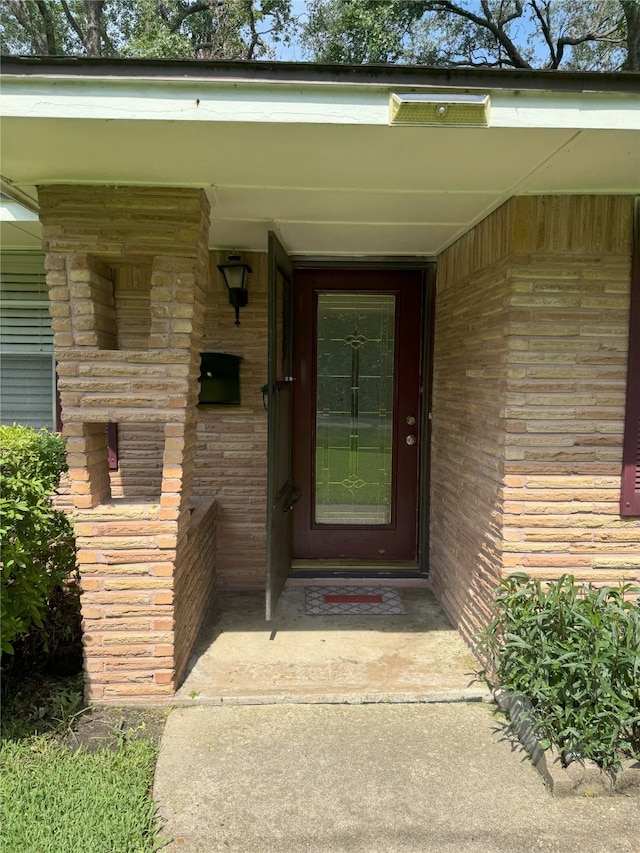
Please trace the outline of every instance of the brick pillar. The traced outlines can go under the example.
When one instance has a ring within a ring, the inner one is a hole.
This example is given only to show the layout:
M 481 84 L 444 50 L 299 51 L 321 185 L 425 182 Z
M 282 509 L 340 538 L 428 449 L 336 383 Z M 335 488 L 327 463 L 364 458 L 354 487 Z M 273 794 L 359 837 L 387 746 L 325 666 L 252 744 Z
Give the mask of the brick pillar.
M 107 452 L 107 438 L 105 424 L 71 423 L 63 429 L 67 442 L 67 461 L 69 468 L 70 492 L 75 509 L 90 509 L 111 499 Z
M 632 197 L 628 196 L 531 196 L 511 199 L 443 253 L 438 262 L 434 355 L 430 565 L 434 587 L 455 624 L 472 646 L 475 632 L 492 617 L 492 601 L 497 581 L 510 571 L 525 571 L 544 580 L 571 573 L 581 580 L 603 583 L 640 579 L 640 526 L 637 519 L 620 519 L 619 504 L 630 291 Z
M 208 282 L 208 202 L 200 190 L 117 187 L 58 186 L 41 188 L 39 193 L 63 420 L 68 449 L 81 579 L 88 698 L 98 701 L 155 698 L 173 693 L 193 637 L 192 625 L 186 633 L 174 617 L 177 598 L 188 594 L 182 563 L 191 571 L 201 556 L 194 550 L 190 511 L 204 293 Z M 111 500 L 105 425 L 110 422 L 164 439 L 164 447 L 149 464 L 159 465 L 159 494 L 140 498 L 140 491 L 127 485 L 135 480 L 137 469 L 128 474 L 125 463 L 118 475 L 119 499 Z M 150 314 L 146 349 L 118 349 L 118 320 L 131 327 L 131 317 L 118 315 L 113 283 L 122 269 L 121 281 L 138 281 L 151 268 Z

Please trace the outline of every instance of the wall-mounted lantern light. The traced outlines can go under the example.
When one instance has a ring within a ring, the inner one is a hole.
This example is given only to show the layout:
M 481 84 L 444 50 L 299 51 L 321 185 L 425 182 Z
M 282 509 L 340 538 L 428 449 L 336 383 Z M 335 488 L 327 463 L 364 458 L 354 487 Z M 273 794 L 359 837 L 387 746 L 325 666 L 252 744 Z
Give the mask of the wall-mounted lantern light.
M 248 296 L 246 287 L 248 276 L 252 271 L 250 266 L 242 262 L 240 254 L 230 254 L 227 259 L 226 263 L 217 265 L 218 270 L 220 271 L 224 278 L 229 295 L 229 303 L 234 307 L 235 313 L 235 325 L 239 325 L 239 309 L 247 304 L 248 300 Z

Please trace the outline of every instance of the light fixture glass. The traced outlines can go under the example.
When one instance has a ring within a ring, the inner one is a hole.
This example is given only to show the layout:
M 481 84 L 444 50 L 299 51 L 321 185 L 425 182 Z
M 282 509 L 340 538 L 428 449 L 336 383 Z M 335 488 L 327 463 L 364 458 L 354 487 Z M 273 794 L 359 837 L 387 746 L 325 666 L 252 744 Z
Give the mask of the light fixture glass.
M 489 116 L 490 98 L 488 94 L 430 93 L 392 93 L 390 99 L 390 125 L 420 125 L 489 126 Z
M 239 254 L 229 254 L 226 263 L 217 265 L 217 267 L 223 276 L 229 295 L 229 303 L 234 307 L 235 313 L 235 325 L 239 325 L 239 309 L 248 303 L 248 294 L 246 289 L 248 276 L 252 271 L 251 267 L 247 264 L 243 262 Z

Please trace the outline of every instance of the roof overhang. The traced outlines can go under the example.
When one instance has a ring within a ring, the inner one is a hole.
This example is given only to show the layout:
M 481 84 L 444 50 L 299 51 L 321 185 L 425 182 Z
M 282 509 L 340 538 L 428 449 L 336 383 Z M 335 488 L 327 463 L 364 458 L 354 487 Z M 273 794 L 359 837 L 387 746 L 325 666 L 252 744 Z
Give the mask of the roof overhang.
M 640 74 L 579 74 L 543 72 L 498 72 L 377 66 L 322 66 L 286 63 L 220 63 L 78 60 L 6 60 L 2 70 L 2 170 L 6 190 L 36 201 L 38 184 L 79 183 L 192 186 L 205 188 L 212 203 L 211 246 L 263 251 L 268 229 L 276 229 L 292 253 L 322 255 L 382 254 L 435 255 L 514 194 L 535 193 L 640 193 Z M 456 123 L 397 126 L 390 123 L 390 101 L 402 94 L 425 100 L 481 95 L 491 104 L 487 126 L 464 126 Z M 4 222 L 3 241 L 23 239 L 24 231 L 11 238 Z

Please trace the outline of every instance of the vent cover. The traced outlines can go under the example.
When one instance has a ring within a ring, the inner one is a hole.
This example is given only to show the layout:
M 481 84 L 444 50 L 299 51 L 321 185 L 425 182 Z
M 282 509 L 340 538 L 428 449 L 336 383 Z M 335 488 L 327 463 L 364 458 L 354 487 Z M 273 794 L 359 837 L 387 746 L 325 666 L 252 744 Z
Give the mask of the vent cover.
M 490 98 L 488 94 L 400 94 L 392 93 L 390 100 L 390 125 L 426 125 L 435 126 L 440 125 L 463 126 L 489 126 L 489 114 Z

